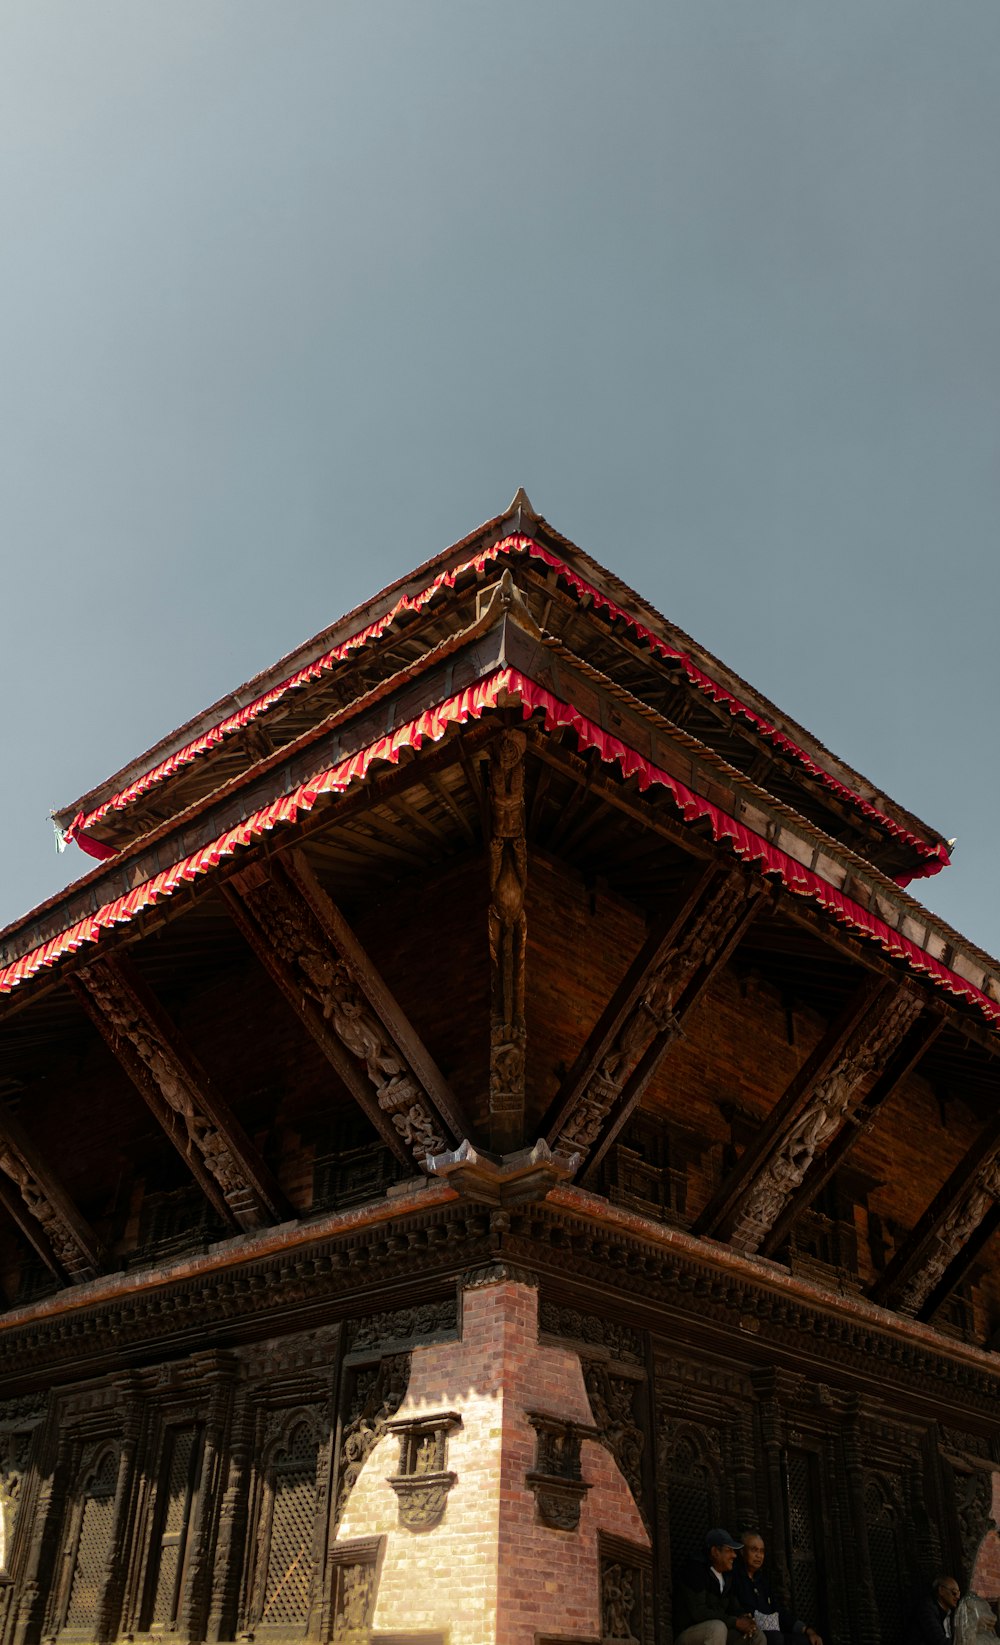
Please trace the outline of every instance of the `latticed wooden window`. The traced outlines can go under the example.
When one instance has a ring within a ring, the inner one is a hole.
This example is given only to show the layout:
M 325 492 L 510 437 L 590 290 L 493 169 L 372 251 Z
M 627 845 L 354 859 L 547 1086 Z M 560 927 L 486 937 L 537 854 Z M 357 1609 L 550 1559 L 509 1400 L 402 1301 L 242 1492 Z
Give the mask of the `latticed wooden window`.
M 713 1437 L 691 1424 L 684 1424 L 677 1430 L 667 1464 L 669 1529 L 672 1565 L 675 1577 L 687 1559 L 701 1551 L 706 1530 L 723 1519 L 717 1455 Z
M 70 1536 L 65 1552 L 67 1571 L 65 1610 L 62 1626 L 66 1631 L 92 1634 L 97 1628 L 113 1528 L 116 1473 L 115 1454 L 108 1448 L 102 1455 L 85 1481 L 70 1524 Z
M 908 1566 L 907 1549 L 909 1532 L 899 1490 L 887 1477 L 869 1476 L 865 1491 L 865 1514 L 874 1591 L 880 1621 L 882 1645 L 899 1645 L 907 1597 L 911 1590 L 913 1579 Z
M 307 1631 L 314 1598 L 315 1557 L 314 1553 L 317 1486 L 317 1438 L 311 1425 L 303 1420 L 292 1428 L 285 1441 L 273 1454 L 264 1504 L 261 1529 L 262 1596 L 259 1627 L 295 1633 Z
M 822 1543 L 816 1518 L 820 1501 L 819 1458 L 813 1453 L 793 1448 L 789 1452 L 787 1461 L 789 1543 L 792 1587 L 791 1602 L 796 1615 L 815 1626 L 824 1615 L 824 1599 L 817 1552 Z
M 202 1431 L 198 1424 L 172 1426 L 167 1432 L 146 1586 L 146 1597 L 141 1625 L 145 1630 L 170 1631 L 177 1627 L 182 1613 L 186 1577 L 191 1553 L 191 1532 L 201 1475 Z

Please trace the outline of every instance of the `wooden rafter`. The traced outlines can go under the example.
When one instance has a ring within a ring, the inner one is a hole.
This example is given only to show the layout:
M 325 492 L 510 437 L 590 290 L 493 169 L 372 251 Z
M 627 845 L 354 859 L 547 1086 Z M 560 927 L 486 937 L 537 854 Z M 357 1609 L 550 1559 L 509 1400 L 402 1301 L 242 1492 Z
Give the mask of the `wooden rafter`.
M 996 1200 L 986 1212 L 979 1225 L 970 1236 L 945 1271 L 941 1279 L 935 1284 L 918 1312 L 919 1319 L 925 1322 L 931 1322 L 950 1294 L 960 1286 L 974 1269 L 985 1247 L 1000 1228 L 1000 1200 Z
M 93 1278 L 101 1266 L 101 1244 L 56 1176 L 41 1157 L 16 1117 L 4 1104 L 0 1103 L 0 1170 L 3 1176 L 3 1198 L 7 1209 L 46 1264 L 59 1277 L 67 1277 L 77 1283 Z
M 844 1163 L 859 1140 L 873 1128 L 880 1113 L 893 1095 L 913 1073 L 941 1032 L 945 1023 L 944 1015 L 925 1012 L 905 1036 L 898 1048 L 890 1057 L 868 1092 L 819 1156 L 813 1159 L 799 1187 L 794 1189 L 760 1246 L 761 1255 L 769 1256 L 783 1244 L 796 1220 L 809 1208 Z
M 285 1219 L 289 1209 L 272 1176 L 224 1099 L 214 1090 L 208 1076 L 158 1002 L 131 967 L 120 960 L 108 958 L 85 967 L 68 980 L 80 1002 L 217 1211 L 232 1225 L 251 1231 Z
M 230 879 L 224 893 L 234 921 L 337 1074 L 392 1152 L 405 1164 L 423 1166 L 427 1157 L 442 1152 L 468 1134 L 463 1114 L 439 1069 L 340 911 L 322 889 L 303 855 L 294 853 L 268 866 L 257 862 Z
M 866 979 L 796 1074 L 729 1176 L 725 1179 L 695 1224 L 695 1232 L 717 1238 L 729 1236 L 742 1251 L 755 1252 L 815 1157 L 844 1121 L 861 1082 L 879 1067 L 882 1058 L 892 1052 L 920 1009 L 920 995 L 885 982 Z
M 553 1104 L 544 1126 L 550 1147 L 584 1154 L 587 1172 L 595 1169 L 636 1107 L 689 1012 L 731 954 L 760 907 L 765 889 L 738 870 L 725 871 L 714 863 L 694 876 L 666 917 L 652 930 L 593 1030 Z
M 932 1297 L 943 1300 L 940 1286 L 988 1214 L 1000 1200 L 1000 1115 L 992 1116 L 869 1292 L 873 1300 L 912 1315 L 920 1313 Z

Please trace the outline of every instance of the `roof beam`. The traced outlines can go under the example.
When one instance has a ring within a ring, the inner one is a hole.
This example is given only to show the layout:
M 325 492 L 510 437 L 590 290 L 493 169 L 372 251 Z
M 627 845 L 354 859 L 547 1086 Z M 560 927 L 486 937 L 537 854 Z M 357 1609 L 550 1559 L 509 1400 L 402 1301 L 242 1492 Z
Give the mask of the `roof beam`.
M 524 792 L 526 735 L 520 730 L 504 729 L 489 746 L 488 853 L 490 897 L 488 919 L 491 988 L 490 1001 L 489 1126 L 491 1147 L 502 1154 L 515 1149 L 524 1138 L 526 1044 L 525 999 L 527 853 Z
M 101 1245 L 94 1232 L 82 1216 L 56 1176 L 43 1161 L 18 1120 L 5 1104 L 0 1103 L 0 1171 L 5 1179 L 3 1197 L 6 1208 L 46 1264 L 57 1276 L 78 1283 L 94 1278 L 101 1266 Z
M 550 1147 L 585 1155 L 585 1173 L 594 1171 L 635 1109 L 681 1028 L 682 1022 L 729 957 L 762 904 L 765 887 L 737 869 L 726 872 L 716 862 L 690 880 L 667 916 L 654 927 L 605 1009 L 556 1098 L 544 1126 Z
M 987 1211 L 978 1227 L 970 1236 L 946 1270 L 941 1280 L 934 1286 L 918 1313 L 920 1321 L 930 1323 L 951 1293 L 960 1286 L 976 1265 L 985 1247 L 1000 1227 L 1000 1200 L 997 1200 Z
M 872 1130 L 881 1111 L 898 1089 L 913 1073 L 945 1026 L 944 1014 L 925 1012 L 905 1035 L 895 1052 L 891 1055 L 867 1094 L 853 1111 L 848 1111 L 843 1123 L 823 1152 L 812 1160 L 800 1185 L 792 1190 L 771 1228 L 760 1243 L 760 1254 L 768 1257 L 781 1247 L 795 1222 L 812 1204 L 844 1163 L 859 1140 Z
M 798 1071 L 735 1166 L 696 1221 L 693 1232 L 717 1238 L 730 1237 L 739 1250 L 754 1254 L 816 1155 L 844 1121 L 860 1083 L 878 1067 L 882 1058 L 892 1051 L 921 1008 L 920 996 L 909 990 L 866 978 Z
M 442 1152 L 468 1135 L 464 1117 L 442 1074 L 339 910 L 322 889 L 302 854 L 295 852 L 272 864 L 255 863 L 231 878 L 223 891 L 233 918 L 264 967 L 384 1142 L 403 1163 L 423 1167 L 426 1156 Z
M 920 1313 L 939 1287 L 952 1267 L 1000 1197 L 1000 1113 L 991 1118 L 869 1292 L 872 1300 L 912 1316 Z
M 282 1221 L 290 1212 L 271 1174 L 224 1099 L 213 1089 L 209 1078 L 155 998 L 133 970 L 121 960 L 109 958 L 87 966 L 67 980 L 96 1027 L 220 1215 L 232 1225 L 249 1231 Z

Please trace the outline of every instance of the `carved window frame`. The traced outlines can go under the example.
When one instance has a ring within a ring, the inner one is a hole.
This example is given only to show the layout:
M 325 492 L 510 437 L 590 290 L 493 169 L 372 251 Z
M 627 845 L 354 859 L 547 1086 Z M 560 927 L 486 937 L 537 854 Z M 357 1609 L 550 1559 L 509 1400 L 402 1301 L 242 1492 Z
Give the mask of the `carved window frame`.
M 535 1495 L 537 1519 L 549 1529 L 571 1534 L 577 1530 L 584 1498 L 591 1485 L 582 1475 L 582 1445 L 585 1439 L 600 1442 L 600 1432 L 596 1427 L 541 1413 L 528 1412 L 527 1419 L 536 1433 L 536 1466 L 525 1475 L 526 1483 Z M 553 1447 L 563 1446 L 563 1467 L 551 1467 Z
M 315 1395 L 277 1406 L 269 1404 L 258 1407 L 252 1461 L 252 1478 L 247 1531 L 247 1562 L 241 1638 L 270 1638 L 317 1639 L 321 1631 L 323 1572 L 332 1430 L 329 1413 L 329 1395 L 316 1390 Z M 290 1621 L 269 1623 L 264 1619 L 278 1478 L 283 1470 L 278 1458 L 287 1451 L 294 1434 L 304 1425 L 314 1446 L 314 1484 L 311 1551 L 312 1569 L 310 1595 L 305 1622 L 300 1626 Z
M 599 1572 L 598 1604 L 601 1629 L 600 1636 L 601 1645 L 654 1645 L 654 1582 L 653 1559 L 651 1550 L 600 1530 L 598 1534 Z M 615 1570 L 633 1577 L 628 1625 L 631 1632 L 624 1634 L 608 1626 L 608 1596 L 609 1580 Z M 633 1622 L 638 1624 L 637 1630 L 632 1627 Z
M 100 1437 L 80 1441 L 72 1484 L 68 1492 L 57 1555 L 58 1564 L 53 1583 L 53 1604 L 46 1633 L 53 1638 L 68 1640 L 100 1637 L 101 1616 L 107 1584 L 106 1578 L 96 1593 L 93 1623 L 74 1626 L 71 1622 L 73 1595 L 79 1568 L 80 1553 L 85 1537 L 88 1505 L 110 1501 L 113 1511 L 116 1494 L 120 1447 L 112 1436 L 106 1434 Z M 102 1473 L 108 1477 L 109 1488 L 98 1493 L 93 1489 Z M 112 1516 L 105 1534 L 110 1554 L 114 1533 L 114 1522 Z
M 371 1637 L 371 1629 L 377 1602 L 379 1584 L 386 1540 L 385 1535 L 352 1539 L 332 1545 L 329 1554 L 332 1578 L 331 1645 L 360 1645 Z M 367 1591 L 364 1596 L 364 1616 L 359 1620 L 347 1612 L 350 1596 L 351 1573 L 366 1572 Z

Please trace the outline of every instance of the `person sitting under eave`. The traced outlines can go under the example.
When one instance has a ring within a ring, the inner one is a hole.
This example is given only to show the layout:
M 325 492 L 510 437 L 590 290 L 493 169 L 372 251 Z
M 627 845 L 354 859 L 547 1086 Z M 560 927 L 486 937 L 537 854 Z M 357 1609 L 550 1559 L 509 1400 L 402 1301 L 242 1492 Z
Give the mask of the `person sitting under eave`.
M 740 1552 L 735 1561 L 733 1576 L 733 1592 L 741 1608 L 750 1613 L 767 1640 L 767 1645 L 824 1645 L 821 1637 L 815 1628 L 792 1615 L 775 1595 L 768 1574 L 764 1569 L 765 1544 L 759 1532 L 744 1532 Z
M 741 1545 L 722 1528 L 714 1528 L 706 1534 L 701 1557 L 688 1560 L 681 1571 L 675 1588 L 673 1612 L 675 1645 L 767 1645 L 752 1616 L 733 1591 L 733 1564 Z

